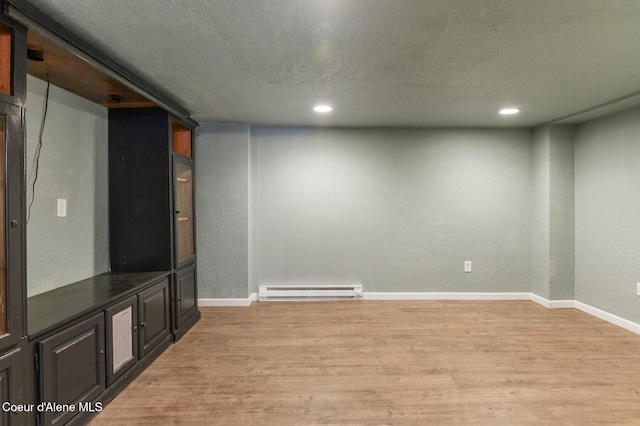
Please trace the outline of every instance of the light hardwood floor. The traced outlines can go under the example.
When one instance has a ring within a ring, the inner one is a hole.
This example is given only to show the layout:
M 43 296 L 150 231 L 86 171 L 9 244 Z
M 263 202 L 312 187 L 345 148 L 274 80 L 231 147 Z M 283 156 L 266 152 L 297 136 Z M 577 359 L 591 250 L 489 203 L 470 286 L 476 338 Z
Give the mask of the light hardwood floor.
M 254 303 L 249 308 L 202 308 L 203 319 L 186 335 L 159 358 L 93 420 L 92 425 L 151 424 L 237 425 L 382 424 L 415 425 L 460 423 L 489 425 L 592 424 L 640 424 L 640 336 L 573 309 L 548 309 L 527 301 L 361 301 L 357 302 Z

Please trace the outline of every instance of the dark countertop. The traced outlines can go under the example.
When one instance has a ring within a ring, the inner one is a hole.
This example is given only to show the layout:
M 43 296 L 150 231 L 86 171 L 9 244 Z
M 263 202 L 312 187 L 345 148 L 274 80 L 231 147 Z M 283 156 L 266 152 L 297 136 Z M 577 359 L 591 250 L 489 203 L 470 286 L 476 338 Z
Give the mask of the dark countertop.
M 72 320 L 86 314 L 100 309 L 119 299 L 136 292 L 143 287 L 169 275 L 169 271 L 159 271 L 155 272 L 123 273 L 106 273 L 27 298 L 27 307 L 28 334 L 30 339 L 50 331 L 59 325 Z

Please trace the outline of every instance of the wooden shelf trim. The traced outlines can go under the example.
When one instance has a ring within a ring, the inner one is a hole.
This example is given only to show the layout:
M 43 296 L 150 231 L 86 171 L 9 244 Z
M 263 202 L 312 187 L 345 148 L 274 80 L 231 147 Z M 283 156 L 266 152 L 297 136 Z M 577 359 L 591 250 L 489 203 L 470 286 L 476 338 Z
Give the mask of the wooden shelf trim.
M 0 23 L 0 92 L 11 95 L 12 83 L 11 79 L 12 69 L 12 36 L 13 32 L 12 29 Z
M 25 26 L 32 33 L 38 33 L 51 43 L 60 47 L 68 53 L 74 64 L 86 63 L 107 78 L 128 88 L 142 97 L 144 101 L 152 103 L 167 111 L 192 127 L 197 127 L 198 123 L 189 117 L 189 112 L 161 90 L 151 85 L 140 78 L 102 53 L 92 45 L 78 37 L 52 18 L 24 0 L 4 0 L 5 15 Z M 131 107 L 138 106 L 132 104 Z
M 191 129 L 183 125 L 176 120 L 172 120 L 172 150 L 175 152 L 188 157 L 192 157 L 192 134 Z

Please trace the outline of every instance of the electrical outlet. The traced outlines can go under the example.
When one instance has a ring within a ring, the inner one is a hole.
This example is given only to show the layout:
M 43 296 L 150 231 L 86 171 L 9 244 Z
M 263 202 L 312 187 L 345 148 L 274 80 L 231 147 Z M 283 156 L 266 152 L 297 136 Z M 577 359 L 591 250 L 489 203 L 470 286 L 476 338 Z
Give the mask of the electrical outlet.
M 465 273 L 469 273 L 472 272 L 472 261 L 464 261 L 464 271 Z
M 57 199 L 57 203 L 56 214 L 57 217 L 66 217 L 67 213 L 67 200 L 65 199 Z

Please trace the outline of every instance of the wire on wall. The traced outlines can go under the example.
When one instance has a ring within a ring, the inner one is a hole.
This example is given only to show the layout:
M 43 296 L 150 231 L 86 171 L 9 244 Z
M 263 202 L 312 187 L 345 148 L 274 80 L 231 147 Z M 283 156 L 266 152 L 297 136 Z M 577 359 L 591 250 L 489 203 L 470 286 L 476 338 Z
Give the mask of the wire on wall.
M 49 100 L 50 82 L 47 82 L 47 86 L 45 96 L 45 101 L 43 114 L 39 133 L 38 146 L 37 146 L 32 168 L 34 175 L 32 186 L 32 195 L 31 200 L 28 207 L 26 223 L 29 224 L 31 208 L 35 200 L 35 188 L 38 177 L 40 155 L 43 144 L 43 137 L 46 120 L 47 116 Z

